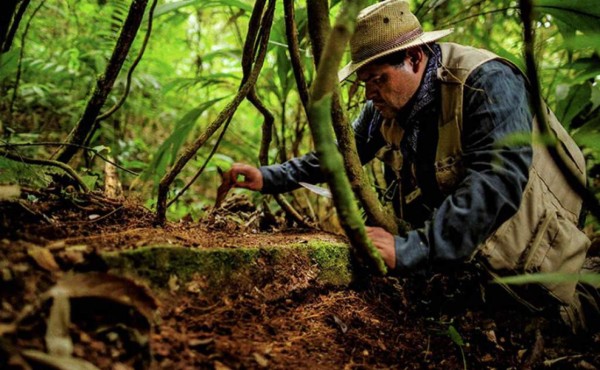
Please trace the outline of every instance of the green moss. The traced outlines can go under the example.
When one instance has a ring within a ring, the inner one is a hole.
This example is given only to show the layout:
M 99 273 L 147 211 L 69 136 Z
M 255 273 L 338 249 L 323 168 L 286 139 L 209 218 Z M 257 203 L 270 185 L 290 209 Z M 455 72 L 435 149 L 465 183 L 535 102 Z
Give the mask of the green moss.
M 317 263 L 320 268 L 320 279 L 327 281 L 334 285 L 348 285 L 352 280 L 352 271 L 350 251 L 347 245 L 325 243 L 318 241 L 313 241 L 310 245 L 310 257 Z
M 284 285 L 288 282 L 302 282 L 308 285 L 347 285 L 353 280 L 348 246 L 344 244 L 318 241 L 312 241 L 305 244 L 256 248 L 243 247 L 232 249 L 217 248 L 211 249 L 194 249 L 185 247 L 156 245 L 120 252 L 111 252 L 103 254 L 103 259 L 115 271 L 128 274 L 133 273 L 151 282 L 154 286 L 166 287 L 170 278 L 177 276 L 179 282 L 184 283 L 193 280 L 201 282 L 205 294 L 210 295 L 232 292 L 240 292 L 246 289 L 259 288 L 275 284 Z

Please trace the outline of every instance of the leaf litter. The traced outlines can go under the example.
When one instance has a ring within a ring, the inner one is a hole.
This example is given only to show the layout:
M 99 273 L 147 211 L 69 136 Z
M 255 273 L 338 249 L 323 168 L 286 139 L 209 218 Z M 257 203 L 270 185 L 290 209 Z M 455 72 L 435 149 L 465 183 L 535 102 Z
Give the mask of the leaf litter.
M 239 245 L 268 245 L 319 239 L 334 240 L 339 237 L 314 230 L 288 229 L 270 222 L 268 234 L 261 230 L 261 212 L 245 203 L 228 204 L 232 198 L 224 200 L 212 224 L 183 222 L 156 229 L 153 224 L 153 215 L 136 204 L 107 202 L 96 196 L 70 203 L 50 194 L 38 196 L 37 202 L 26 203 L 27 209 L 12 202 L 0 202 L 0 227 L 3 237 L 0 241 L 0 368 L 25 369 L 42 366 L 58 369 L 134 369 L 191 368 L 197 369 L 388 368 L 464 369 L 462 351 L 469 368 L 600 368 L 600 336 L 593 333 L 575 337 L 553 317 L 533 314 L 505 302 L 481 302 L 478 284 L 443 275 L 423 279 L 404 277 L 363 279 L 346 288 L 317 288 L 301 282 L 281 294 L 256 289 L 209 299 L 190 283 L 185 288 L 176 280 L 161 289 L 149 288 L 139 281 L 107 273 L 97 257 L 99 252 L 132 249 L 149 244 L 172 243 L 192 248 L 235 247 Z M 109 215 L 91 223 L 89 215 Z M 535 338 L 544 337 L 543 349 Z M 535 363 L 530 362 L 532 351 L 536 352 Z

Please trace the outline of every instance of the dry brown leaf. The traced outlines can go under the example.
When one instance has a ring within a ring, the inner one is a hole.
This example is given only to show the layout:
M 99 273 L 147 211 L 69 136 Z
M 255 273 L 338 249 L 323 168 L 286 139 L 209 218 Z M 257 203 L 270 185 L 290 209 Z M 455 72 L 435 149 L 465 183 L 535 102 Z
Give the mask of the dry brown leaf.
M 46 248 L 31 244 L 28 248 L 27 252 L 30 257 L 35 261 L 38 266 L 50 272 L 55 272 L 61 270 L 53 256 L 51 252 Z
M 0 185 L 0 200 L 12 200 L 17 199 L 19 198 L 21 194 L 21 190 L 19 185 Z
M 38 364 L 44 365 L 49 368 L 59 370 L 99 370 L 96 366 L 82 359 L 75 358 L 71 357 L 53 356 L 37 350 L 25 350 L 20 353 L 27 359 L 33 361 Z
M 47 328 L 45 338 L 48 355 L 60 357 L 70 357 L 73 351 L 73 344 L 69 334 L 70 316 L 70 304 L 68 295 L 63 290 L 56 290 L 54 296 L 53 303 L 50 311 L 50 315 L 47 324 Z
M 154 312 L 158 308 L 159 304 L 148 288 L 139 284 L 132 280 L 127 278 L 100 272 L 83 273 L 69 274 L 60 279 L 54 287 L 50 289 L 49 294 L 53 297 L 62 290 L 71 298 L 93 297 L 106 299 L 136 308 L 142 314 L 151 322 L 154 320 Z
M 224 364 L 219 361 L 215 361 L 214 364 L 214 369 L 217 370 L 231 370 L 231 368 Z
M 258 364 L 259 366 L 264 368 L 268 367 L 269 363 L 269 361 L 262 355 L 256 352 L 253 352 L 253 356 L 255 360 Z

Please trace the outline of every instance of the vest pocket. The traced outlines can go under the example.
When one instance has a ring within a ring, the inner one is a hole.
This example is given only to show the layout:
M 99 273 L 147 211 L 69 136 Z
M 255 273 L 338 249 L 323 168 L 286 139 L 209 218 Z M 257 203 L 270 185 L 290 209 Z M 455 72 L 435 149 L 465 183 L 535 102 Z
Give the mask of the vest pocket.
M 558 232 L 557 219 L 557 215 L 555 211 L 547 210 L 541 220 L 534 234 L 527 252 L 524 256 L 523 269 L 526 272 L 539 272 L 542 262 L 554 241 Z
M 440 190 L 443 194 L 448 195 L 457 187 L 459 182 L 464 178 L 464 170 L 461 158 L 459 157 L 450 156 L 436 162 L 435 165 L 436 179 Z

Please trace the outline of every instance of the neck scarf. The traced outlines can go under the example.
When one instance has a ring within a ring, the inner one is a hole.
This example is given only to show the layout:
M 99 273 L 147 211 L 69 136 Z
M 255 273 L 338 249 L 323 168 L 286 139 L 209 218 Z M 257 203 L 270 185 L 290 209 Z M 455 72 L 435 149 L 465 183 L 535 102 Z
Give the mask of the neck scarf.
M 397 116 L 397 121 L 405 130 L 404 140 L 401 146 L 402 153 L 407 159 L 412 160 L 415 158 L 417 151 L 417 145 L 420 133 L 424 123 L 436 118 L 438 114 L 438 108 L 434 101 L 438 95 L 439 85 L 437 82 L 437 70 L 441 64 L 441 49 L 438 44 L 431 44 L 431 52 L 421 84 L 417 91 L 413 97 Z

